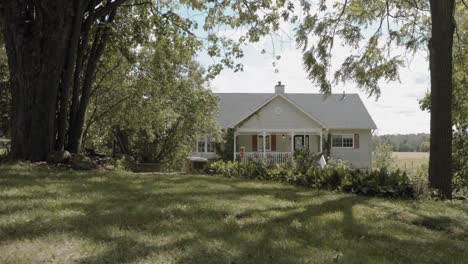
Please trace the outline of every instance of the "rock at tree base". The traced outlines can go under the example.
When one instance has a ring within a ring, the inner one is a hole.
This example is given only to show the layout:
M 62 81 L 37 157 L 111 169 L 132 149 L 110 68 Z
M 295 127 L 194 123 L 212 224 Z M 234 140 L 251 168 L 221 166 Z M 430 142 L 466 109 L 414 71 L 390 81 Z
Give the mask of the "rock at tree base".
M 54 151 L 49 153 L 47 157 L 47 162 L 50 163 L 54 164 L 61 163 L 69 163 L 72 157 L 70 153 L 68 151 L 64 150 L 65 151 Z
M 78 155 L 73 155 L 71 159 L 71 164 L 73 168 L 73 169 L 80 170 L 88 170 L 97 169 L 97 167 L 98 167 L 96 163 L 88 157 L 80 154 L 76 154 Z

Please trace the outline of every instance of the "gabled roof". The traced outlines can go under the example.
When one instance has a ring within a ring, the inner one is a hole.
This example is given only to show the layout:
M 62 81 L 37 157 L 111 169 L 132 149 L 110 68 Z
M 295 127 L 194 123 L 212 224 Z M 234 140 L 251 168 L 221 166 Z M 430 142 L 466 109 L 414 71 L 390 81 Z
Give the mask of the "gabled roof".
M 308 94 L 286 93 L 281 95 L 299 107 L 303 111 L 316 119 L 327 128 L 336 129 L 377 129 L 375 124 L 361 100 L 358 94 L 347 94 L 343 100 L 343 94 L 334 94 L 327 96 L 320 94 Z M 215 117 L 222 127 L 230 127 L 253 113 L 278 95 L 271 93 L 215 93 L 220 99 L 220 113 Z
M 242 116 L 241 118 L 234 122 L 228 125 L 228 127 L 234 127 L 246 119 L 250 116 L 257 112 L 265 106 L 271 101 L 277 97 L 279 97 L 283 99 L 301 112 L 303 113 L 315 122 L 317 122 L 320 126 L 325 127 L 320 121 L 309 113 L 305 111 L 294 102 L 290 99 L 285 96 L 281 93 L 278 93 L 273 95 L 273 96 L 269 98 L 261 104 L 255 109 L 247 114 L 246 116 Z

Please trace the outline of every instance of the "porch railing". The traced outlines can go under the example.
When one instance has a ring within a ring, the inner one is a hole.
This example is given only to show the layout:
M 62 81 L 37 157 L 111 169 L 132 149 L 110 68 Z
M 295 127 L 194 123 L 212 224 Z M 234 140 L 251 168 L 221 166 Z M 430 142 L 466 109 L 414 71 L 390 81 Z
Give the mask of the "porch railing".
M 290 161 L 292 160 L 293 156 L 291 152 L 265 152 L 267 153 L 259 152 L 244 152 L 244 156 L 242 160 L 240 158 L 240 153 L 236 151 L 236 161 L 247 162 L 251 161 L 258 162 L 265 162 L 271 164 L 285 164 Z

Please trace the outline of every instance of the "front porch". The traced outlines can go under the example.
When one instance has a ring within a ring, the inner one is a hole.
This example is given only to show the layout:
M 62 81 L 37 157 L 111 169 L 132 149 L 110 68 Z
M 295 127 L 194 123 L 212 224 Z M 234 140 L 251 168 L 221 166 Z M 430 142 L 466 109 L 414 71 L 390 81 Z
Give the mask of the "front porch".
M 234 136 L 234 160 L 243 162 L 264 160 L 276 164 L 284 164 L 289 161 L 293 161 L 293 154 L 294 152 L 305 148 L 314 153 L 322 153 L 322 129 L 274 129 L 262 130 L 250 129 L 248 130 L 240 128 L 235 131 Z M 243 152 L 243 157 L 241 157 L 241 152 Z

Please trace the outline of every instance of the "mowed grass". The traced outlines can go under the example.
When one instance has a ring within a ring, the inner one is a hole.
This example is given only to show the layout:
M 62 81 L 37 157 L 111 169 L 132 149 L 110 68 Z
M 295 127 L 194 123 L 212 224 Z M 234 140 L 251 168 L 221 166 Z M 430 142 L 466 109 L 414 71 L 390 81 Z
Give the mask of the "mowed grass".
M 389 200 L 307 189 L 284 184 L 199 175 L 160 175 L 111 172 L 78 172 L 37 167 L 26 164 L 0 165 L 0 263 L 465 263 L 468 258 L 468 205 L 460 202 Z
M 393 162 L 395 169 L 397 168 L 401 170 L 404 170 L 408 172 L 416 172 L 418 168 L 422 165 L 428 165 L 429 161 L 429 152 L 393 152 Z

